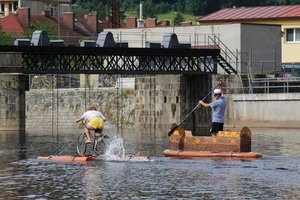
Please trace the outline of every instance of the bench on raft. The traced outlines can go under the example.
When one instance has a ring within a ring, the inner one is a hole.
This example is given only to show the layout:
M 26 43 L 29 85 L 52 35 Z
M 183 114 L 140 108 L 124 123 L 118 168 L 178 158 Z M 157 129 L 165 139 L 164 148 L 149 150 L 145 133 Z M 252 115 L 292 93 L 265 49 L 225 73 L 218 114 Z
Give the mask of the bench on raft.
M 251 152 L 251 131 L 248 127 L 244 127 L 239 131 L 219 131 L 217 136 L 193 136 L 191 131 L 180 129 L 176 129 L 173 133 L 169 138 L 170 145 L 170 149 L 164 151 L 165 156 L 180 157 L 243 157 L 255 158 L 263 156 L 259 153 Z

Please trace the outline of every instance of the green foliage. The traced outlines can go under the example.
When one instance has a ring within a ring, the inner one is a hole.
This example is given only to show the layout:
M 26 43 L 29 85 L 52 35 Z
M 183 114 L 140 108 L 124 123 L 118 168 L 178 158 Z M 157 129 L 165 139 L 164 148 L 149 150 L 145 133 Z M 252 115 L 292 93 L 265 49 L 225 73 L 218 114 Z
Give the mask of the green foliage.
M 39 21 L 33 24 L 28 28 L 24 31 L 23 35 L 26 37 L 31 37 L 33 32 L 36 30 L 43 30 L 47 32 L 49 38 L 52 39 L 56 39 L 58 34 L 57 29 L 57 25 L 49 20 L 45 21 Z
M 1 25 L 0 27 L 0 45 L 13 45 L 13 41 L 14 41 L 13 37 L 9 34 L 8 34 L 3 31 Z
M 150 0 L 148 0 L 144 2 L 143 5 L 143 18 L 152 18 L 156 17 L 157 13 L 156 9 L 154 8 L 156 7 L 152 1 Z M 137 9 L 137 13 L 139 13 L 139 6 L 137 6 L 136 9 Z
M 255 76 L 253 77 L 258 78 L 266 78 L 267 77 L 266 74 L 255 74 Z
M 158 20 L 158 21 L 167 20 L 171 22 L 171 24 L 173 24 L 173 20 L 175 16 L 175 13 L 171 11 L 172 12 L 169 12 L 164 14 L 160 14 L 157 16 Z M 194 24 L 198 21 L 199 17 L 200 16 L 196 16 L 191 14 L 184 13 L 180 13 L 183 17 L 185 22 L 186 21 L 190 21 L 194 23 Z
M 144 10 L 144 18 L 157 16 L 159 14 L 171 12 L 189 13 L 198 16 L 203 16 L 218 10 L 222 8 L 239 7 L 259 6 L 282 5 L 286 5 L 299 4 L 300 0 L 253 0 L 249 1 L 233 0 L 141 0 L 121 0 L 123 1 L 118 1 L 119 3 L 120 10 L 124 10 L 127 14 L 128 11 L 137 11 L 139 7 L 140 2 L 144 3 L 143 4 Z M 102 17 L 110 13 L 111 7 L 111 0 L 73 0 L 72 2 L 79 7 L 83 9 L 86 9 L 91 12 L 97 12 L 100 19 L 104 19 Z
M 180 25 L 182 21 L 183 23 L 184 19 L 184 18 L 182 14 L 178 12 L 178 13 L 175 14 L 174 19 L 174 24 L 176 25 Z

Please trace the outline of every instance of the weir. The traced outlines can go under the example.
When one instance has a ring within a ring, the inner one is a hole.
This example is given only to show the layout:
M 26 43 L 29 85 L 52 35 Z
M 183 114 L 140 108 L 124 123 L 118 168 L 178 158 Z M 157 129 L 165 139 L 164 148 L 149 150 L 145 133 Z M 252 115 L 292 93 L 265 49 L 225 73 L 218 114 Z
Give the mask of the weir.
M 221 71 L 228 73 L 237 73 L 236 69 L 227 62 L 224 63 L 224 59 L 220 54 L 220 50 L 218 46 L 214 45 L 194 49 L 189 45 L 180 44 L 175 33 L 167 36 L 168 41 L 164 41 L 163 48 L 130 48 L 121 46 L 81 47 L 53 46 L 50 41 L 47 46 L 31 46 L 31 44 L 35 45 L 35 37 L 28 41 L 28 46 L 0 46 L 0 52 L 3 53 L 0 65 L 1 81 L 4 83 L 0 86 L 2 103 L 1 112 L 1 128 L 19 130 L 24 128 L 25 124 L 25 79 L 24 75 L 29 74 L 148 74 L 144 76 L 137 76 L 136 81 L 136 95 L 135 123 L 137 127 L 155 131 L 156 129 L 167 130 L 171 123 L 181 121 L 185 116 L 211 88 L 211 74 L 215 74 Z M 201 109 L 182 125 L 187 129 L 191 129 L 195 133 L 201 133 L 203 128 L 207 128 L 209 120 L 207 111 Z M 57 93 L 56 107 L 57 127 L 59 113 L 58 109 L 59 101 L 59 97 Z M 38 38 L 47 39 L 47 33 L 43 31 L 37 31 L 33 34 L 39 34 L 43 33 L 46 36 Z M 104 36 L 106 41 L 108 33 L 99 33 L 100 40 Z M 6 60 L 11 61 L 9 65 L 6 64 Z M 52 112 L 55 105 L 52 101 Z M 8 77 L 4 74 L 10 74 Z M 223 60 L 221 64 L 219 60 Z

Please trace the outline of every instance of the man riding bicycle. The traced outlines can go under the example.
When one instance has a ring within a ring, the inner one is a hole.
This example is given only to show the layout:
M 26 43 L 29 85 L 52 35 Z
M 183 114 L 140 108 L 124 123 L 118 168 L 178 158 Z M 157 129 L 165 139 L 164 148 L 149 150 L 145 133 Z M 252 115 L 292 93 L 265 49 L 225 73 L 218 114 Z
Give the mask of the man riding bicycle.
M 84 121 L 85 125 L 85 131 L 87 139 L 86 138 L 86 143 L 91 143 L 90 132 L 90 130 L 102 130 L 104 126 L 104 122 L 106 119 L 103 114 L 99 111 L 97 111 L 96 106 L 93 104 L 89 104 L 87 107 L 87 111 L 78 119 L 76 120 L 77 122 L 82 121 Z

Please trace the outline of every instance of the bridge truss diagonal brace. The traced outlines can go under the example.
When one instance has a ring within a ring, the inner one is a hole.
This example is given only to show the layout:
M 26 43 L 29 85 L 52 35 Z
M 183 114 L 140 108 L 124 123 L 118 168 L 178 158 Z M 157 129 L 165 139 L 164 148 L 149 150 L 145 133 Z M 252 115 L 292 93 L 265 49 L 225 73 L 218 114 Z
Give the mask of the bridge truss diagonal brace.
M 201 56 L 197 57 L 193 56 L 126 56 L 110 55 L 112 56 L 103 55 L 96 56 L 94 55 L 42 55 L 22 54 L 23 59 L 22 63 L 24 70 L 34 74 L 53 73 L 85 73 L 89 74 L 98 73 L 110 74 L 117 73 L 139 74 L 139 73 L 172 74 L 181 74 L 213 73 L 213 59 L 209 56 Z

